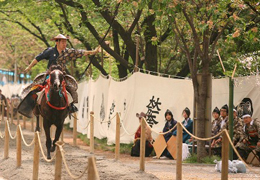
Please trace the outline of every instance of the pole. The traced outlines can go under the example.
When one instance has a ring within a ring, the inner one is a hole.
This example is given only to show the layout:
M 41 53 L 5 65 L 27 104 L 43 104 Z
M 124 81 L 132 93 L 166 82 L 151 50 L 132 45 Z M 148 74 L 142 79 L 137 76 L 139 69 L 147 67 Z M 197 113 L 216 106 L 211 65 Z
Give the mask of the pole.
M 73 146 L 77 146 L 77 115 L 75 112 L 74 114 L 73 129 Z
M 146 141 L 145 132 L 146 125 L 145 120 L 143 117 L 141 120 L 141 133 L 140 148 L 140 171 L 144 171 L 145 169 L 145 145 Z
M 232 78 L 230 76 L 229 81 L 229 115 L 228 113 L 229 122 L 228 126 L 229 135 L 232 141 L 233 141 L 233 126 L 234 128 L 233 121 L 234 121 L 233 114 L 233 106 L 234 90 L 234 82 Z M 229 159 L 232 160 L 233 160 L 233 150 L 231 146 L 231 143 L 229 146 Z
M 13 124 L 14 117 L 13 114 L 13 102 L 11 102 L 11 124 Z
M 6 104 L 7 108 L 7 113 L 6 111 L 7 120 L 9 120 L 9 110 L 10 108 L 8 103 Z
M 120 118 L 118 113 L 117 111 L 116 120 L 116 129 L 115 144 L 115 160 L 118 160 L 119 159 L 120 151 Z
M 63 145 L 64 144 L 60 141 L 58 141 L 57 144 L 58 144 L 56 154 L 55 167 L 55 180 L 61 180 L 62 164 L 62 159 L 61 152 L 60 147 L 61 146 L 58 145 Z
M 32 117 L 31 120 L 31 131 L 34 132 L 34 122 Z
M 19 126 L 17 126 L 17 136 L 16 141 L 17 155 L 16 153 L 17 157 L 17 167 L 20 167 L 21 165 L 21 134 Z
M 95 159 L 92 155 L 91 157 L 88 157 L 88 179 L 91 180 L 100 180 L 99 174 L 96 167 Z
M 139 35 L 137 32 L 136 37 L 136 55 L 135 68 L 134 67 L 136 73 L 138 71 L 139 57 Z
M 226 135 L 225 130 L 222 134 L 222 165 L 221 176 L 221 180 L 228 180 L 228 159 L 229 153 L 228 155 L 229 149 L 229 142 L 227 137 L 227 133 Z
M 23 122 L 23 129 L 26 129 L 26 117 L 24 116 L 22 116 Z
M 35 132 L 35 139 L 34 150 L 33 165 L 33 175 L 32 179 L 34 180 L 38 180 L 39 164 L 39 143 L 38 139 L 37 132 Z
M 7 126 L 8 121 L 5 121 L 5 136 L 4 151 L 4 159 L 10 158 L 9 157 L 9 138 L 8 125 Z
M 92 112 L 94 111 L 90 112 L 90 153 L 94 153 L 94 112 Z
M 2 103 L 1 102 L 2 106 L 2 120 L 4 120 L 4 118 L 5 106 L 4 108 L 5 104 L 3 100 L 1 101 Z
M 176 170 L 176 180 L 181 180 L 182 178 L 182 145 L 183 133 L 183 129 L 179 122 L 177 124 L 177 155 Z

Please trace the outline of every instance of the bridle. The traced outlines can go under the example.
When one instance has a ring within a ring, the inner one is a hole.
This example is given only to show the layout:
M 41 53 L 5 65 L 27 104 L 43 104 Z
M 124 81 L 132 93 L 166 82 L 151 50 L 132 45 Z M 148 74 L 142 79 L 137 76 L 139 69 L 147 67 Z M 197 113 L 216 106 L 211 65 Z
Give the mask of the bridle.
M 52 108 L 56 110 L 63 110 L 67 108 L 68 106 L 68 98 L 66 88 L 66 83 L 64 79 L 63 79 L 61 84 L 61 88 L 59 92 L 60 97 L 64 96 L 65 98 L 66 103 L 65 106 L 61 107 L 58 107 L 51 104 L 50 101 L 49 90 L 53 88 L 51 82 L 51 75 L 53 71 L 58 71 L 63 74 L 61 71 L 56 69 L 57 70 L 53 70 L 50 74 L 48 79 L 46 80 L 47 84 L 45 85 L 45 89 L 46 103 Z

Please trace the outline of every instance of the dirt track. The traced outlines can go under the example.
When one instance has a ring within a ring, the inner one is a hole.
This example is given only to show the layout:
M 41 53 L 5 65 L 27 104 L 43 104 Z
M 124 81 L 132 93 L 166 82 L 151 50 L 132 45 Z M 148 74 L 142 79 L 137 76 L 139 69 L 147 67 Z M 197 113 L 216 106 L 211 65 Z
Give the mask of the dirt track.
M 114 154 L 110 152 L 95 151 L 97 162 L 97 167 L 101 179 L 111 180 L 124 179 L 175 179 L 175 172 L 176 168 L 174 160 L 161 160 L 149 158 L 146 158 L 145 173 L 139 171 L 139 158 L 130 157 L 129 155 L 120 155 L 120 160 L 116 162 L 114 159 Z M 4 145 L 3 139 L 0 139 L 0 180 L 5 179 L 15 180 L 20 179 L 24 180 L 27 179 L 32 179 L 33 151 L 33 146 L 29 147 L 22 145 L 22 168 L 16 168 L 16 149 L 15 140 L 10 140 L 9 159 L 3 159 Z M 87 157 L 90 156 L 88 149 L 90 148 L 78 140 L 79 147 L 74 147 L 71 145 L 72 141 L 72 133 L 65 133 L 64 140 L 66 143 L 64 147 L 66 159 L 70 169 L 73 174 L 78 175 L 83 171 L 87 164 Z M 183 165 L 183 179 L 221 179 L 221 173 L 216 172 L 213 165 L 187 165 Z M 54 179 L 54 175 L 55 161 L 50 163 L 45 162 L 41 155 L 40 156 L 39 179 L 43 180 Z M 245 174 L 230 174 L 228 179 L 246 179 L 255 180 L 260 178 L 260 175 L 256 175 L 250 172 Z M 29 126 L 27 130 L 23 130 L 26 141 L 29 142 L 33 139 L 34 132 L 29 131 Z M 71 179 L 67 173 L 63 164 L 62 173 L 62 179 L 66 180 Z M 41 141 L 45 150 L 45 137 L 43 133 L 41 136 Z M 2 122 L 0 126 L 0 131 L 4 134 L 4 126 Z M 13 135 L 15 131 L 16 126 L 12 124 L 11 129 Z M 87 174 L 86 174 L 80 179 L 87 179 Z M 258 172 L 260 168 L 253 168 Z

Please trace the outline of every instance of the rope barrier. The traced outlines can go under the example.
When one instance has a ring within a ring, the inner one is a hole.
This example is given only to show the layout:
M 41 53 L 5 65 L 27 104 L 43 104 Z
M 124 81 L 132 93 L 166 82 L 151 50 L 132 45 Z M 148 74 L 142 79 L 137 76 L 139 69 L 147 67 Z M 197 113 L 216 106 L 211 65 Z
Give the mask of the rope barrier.
M 35 136 L 33 139 L 31 143 L 29 144 L 25 141 L 24 137 L 20 123 L 18 126 L 20 130 L 22 139 L 25 145 L 28 147 L 32 146 L 35 141 Z
M 88 121 L 88 123 L 86 127 L 82 129 L 87 129 L 90 123 L 90 121 Z
M 132 136 L 136 133 L 135 132 L 131 134 L 127 131 L 122 121 L 121 122 L 121 118 L 120 117 L 120 122 L 123 129 L 127 135 Z
M 10 129 L 9 121 L 7 119 L 6 121 L 7 125 L 10 138 L 14 140 L 17 136 L 17 133 L 16 133 L 14 134 L 16 135 L 12 136 Z
M 99 119 L 94 116 L 95 115 L 89 114 L 93 117 L 95 118 L 93 119 L 101 123 L 107 123 L 112 121 L 110 120 L 113 120 L 116 116 L 116 114 L 111 118 L 109 120 L 105 121 L 97 120 Z
M 194 135 L 188 131 L 182 123 L 180 123 L 182 127 L 189 135 L 195 139 L 203 141 L 208 141 L 214 139 L 222 134 L 224 130 L 223 130 L 214 136 L 213 136 L 209 138 L 200 138 Z
M 42 145 L 40 140 L 40 136 L 38 131 L 36 132 L 37 134 L 38 140 L 41 152 L 41 153 L 43 157 L 46 162 L 52 162 L 55 158 L 56 156 L 56 152 L 54 155 L 51 159 L 47 159 L 46 155 L 44 153 Z
M 233 143 L 231 139 L 227 130 L 225 128 L 223 132 L 224 133 L 226 133 L 228 139 L 230 144 L 231 144 L 231 146 L 240 160 L 243 162 L 248 169 L 256 174 L 260 175 L 260 173 L 252 169 L 243 159 L 238 152 Z
M 84 171 L 83 171 L 81 175 L 77 176 L 72 174 L 69 168 L 65 158 L 64 152 L 65 152 L 62 146 L 62 145 L 57 144 L 57 146 L 59 146 L 63 162 L 65 166 L 65 168 L 70 177 L 74 179 L 78 179 L 82 177 L 86 172 L 88 170 L 88 166 L 86 167 Z

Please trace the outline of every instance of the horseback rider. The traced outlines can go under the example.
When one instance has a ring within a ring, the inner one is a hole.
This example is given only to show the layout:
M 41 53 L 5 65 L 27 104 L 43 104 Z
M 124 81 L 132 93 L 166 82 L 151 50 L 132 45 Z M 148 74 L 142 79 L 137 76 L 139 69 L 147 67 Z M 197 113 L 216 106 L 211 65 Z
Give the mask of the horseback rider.
M 66 62 L 70 61 L 74 61 L 78 58 L 79 58 L 83 57 L 81 56 L 94 55 L 99 52 L 99 50 L 100 46 L 99 46 L 94 50 L 90 51 L 86 50 L 78 50 L 66 47 L 67 45 L 67 40 L 70 38 L 60 34 L 51 39 L 52 40 L 56 43 L 55 47 L 50 47 L 46 49 L 41 53 L 35 57 L 35 58 L 30 64 L 24 71 L 26 73 L 30 71 L 33 66 L 34 66 L 40 61 L 44 59 L 48 60 L 48 64 L 47 68 L 48 68 L 52 65 L 59 65 L 62 67 L 62 71 L 66 73 Z M 66 86 L 67 91 L 71 94 L 73 101 L 70 105 L 69 108 L 70 112 L 72 113 L 77 111 L 77 109 L 73 103 L 78 103 L 78 95 L 75 89 L 68 86 Z M 46 74 L 48 74 L 48 70 L 47 72 Z

